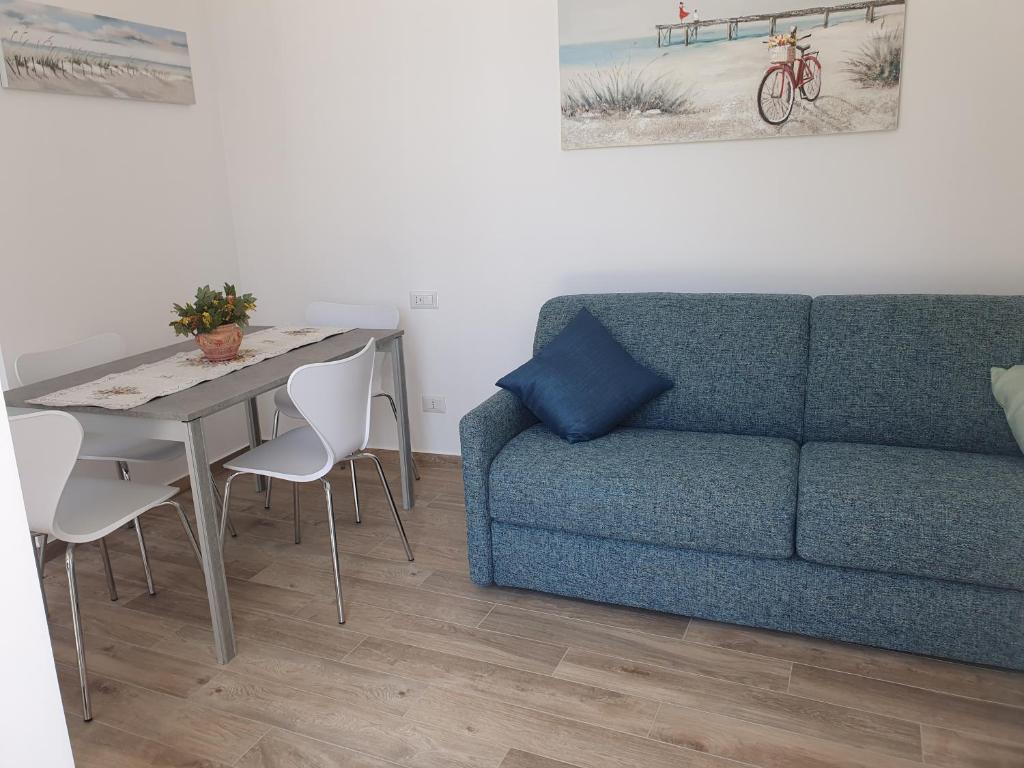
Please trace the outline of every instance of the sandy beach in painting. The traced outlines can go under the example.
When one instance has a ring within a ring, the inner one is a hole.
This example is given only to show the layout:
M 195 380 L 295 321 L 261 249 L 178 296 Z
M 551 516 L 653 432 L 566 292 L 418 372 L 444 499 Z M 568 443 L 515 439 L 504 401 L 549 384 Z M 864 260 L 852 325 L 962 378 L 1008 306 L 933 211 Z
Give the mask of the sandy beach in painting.
M 700 37 L 688 46 L 677 44 L 660 48 L 652 19 L 649 36 L 616 40 L 563 42 L 560 51 L 563 104 L 562 139 L 565 149 L 885 130 L 897 128 L 899 111 L 899 84 L 865 83 L 850 72 L 850 62 L 863 48 L 884 35 L 897 38 L 901 49 L 906 6 L 879 8 L 874 23 L 868 23 L 863 11 L 836 14 L 825 29 L 823 16 L 779 21 L 780 33 L 796 23 L 800 35 L 811 33 L 810 44 L 818 52 L 823 71 L 822 96 L 813 103 L 797 97 L 790 120 L 779 127 L 766 123 L 758 113 L 757 91 L 769 63 L 767 23 L 741 26 L 739 39 L 727 40 L 725 26 L 700 30 Z M 676 113 L 654 110 L 571 112 L 566 109 L 567 97 L 583 84 L 615 75 L 657 85 L 678 97 L 683 104 Z M 779 10 L 803 7 L 799 1 L 779 0 Z M 673 19 L 658 19 L 659 23 L 673 23 Z
M 0 0 L 0 46 L 3 56 L 0 78 L 4 87 L 42 92 L 135 99 L 191 105 L 195 100 L 186 33 L 19 0 Z

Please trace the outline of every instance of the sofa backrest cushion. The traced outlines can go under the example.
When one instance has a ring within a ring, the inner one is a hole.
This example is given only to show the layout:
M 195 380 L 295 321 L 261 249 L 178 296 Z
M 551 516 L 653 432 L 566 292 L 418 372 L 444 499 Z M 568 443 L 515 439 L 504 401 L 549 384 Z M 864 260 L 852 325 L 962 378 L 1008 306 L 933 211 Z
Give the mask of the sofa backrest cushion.
M 804 434 L 806 441 L 854 442 L 1009 455 L 1020 453 L 1004 414 L 991 392 L 991 367 L 1007 367 L 1024 362 L 1024 297 L 888 295 L 884 296 L 830 296 L 815 298 L 812 310 L 808 392 Z
M 810 297 L 789 295 L 690 294 L 657 293 L 653 294 L 606 294 L 563 296 L 548 301 L 541 309 L 535 340 L 535 352 L 542 348 L 574 318 L 581 308 L 587 308 L 638 362 L 674 382 L 674 387 L 638 410 L 623 426 L 801 439 L 806 378 Z

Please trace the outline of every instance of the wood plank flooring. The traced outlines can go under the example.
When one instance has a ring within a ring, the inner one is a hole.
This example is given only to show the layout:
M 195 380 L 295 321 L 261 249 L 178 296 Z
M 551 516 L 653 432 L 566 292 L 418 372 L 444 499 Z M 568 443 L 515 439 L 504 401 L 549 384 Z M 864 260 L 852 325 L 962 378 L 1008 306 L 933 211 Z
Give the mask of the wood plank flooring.
M 215 664 L 202 578 L 175 519 L 158 509 L 143 518 L 158 594 L 147 596 L 134 535 L 121 531 L 109 540 L 121 600 L 109 602 L 96 547 L 81 548 L 79 571 L 95 721 L 82 723 L 65 575 L 51 562 L 47 577 L 52 641 L 76 760 L 79 768 L 228 768 L 433 768 L 456 765 L 465 768 L 898 768 L 924 764 L 946 768 L 1024 768 L 1024 675 L 867 648 L 508 589 L 476 587 L 468 580 L 461 478 L 456 464 L 424 458 L 417 508 L 403 516 L 418 560 L 406 563 L 382 494 L 370 472 L 360 472 L 364 522 L 356 526 L 344 471 L 335 480 L 348 622 L 336 622 L 324 500 L 314 485 L 303 489 L 303 544 L 293 545 L 289 488 L 279 483 L 272 508 L 265 511 L 251 482 L 236 483 L 233 518 L 241 535 L 227 543 L 226 560 L 240 654 L 226 667 Z M 392 458 L 384 464 L 395 486 L 399 475 Z

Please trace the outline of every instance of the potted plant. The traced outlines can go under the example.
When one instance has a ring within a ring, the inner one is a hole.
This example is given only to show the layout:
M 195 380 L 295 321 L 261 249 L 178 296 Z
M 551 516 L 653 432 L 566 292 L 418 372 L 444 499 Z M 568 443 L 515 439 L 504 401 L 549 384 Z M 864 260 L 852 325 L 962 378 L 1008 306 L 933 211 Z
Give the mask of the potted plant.
M 256 307 L 256 298 L 251 294 L 238 295 L 234 285 L 225 283 L 222 291 L 212 290 L 208 284 L 197 289 L 194 301 L 183 305 L 175 303 L 173 308 L 178 317 L 169 324 L 177 335 L 194 336 L 206 359 L 212 362 L 230 361 L 237 356 L 243 336 L 241 329 L 248 325 L 250 312 Z

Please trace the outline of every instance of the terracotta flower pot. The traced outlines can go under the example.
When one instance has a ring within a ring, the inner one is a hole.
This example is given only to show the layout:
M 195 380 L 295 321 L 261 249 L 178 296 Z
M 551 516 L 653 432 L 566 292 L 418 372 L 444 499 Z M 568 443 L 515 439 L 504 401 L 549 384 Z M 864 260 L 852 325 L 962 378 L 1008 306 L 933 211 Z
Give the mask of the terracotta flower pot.
M 211 362 L 220 362 L 232 360 L 237 356 L 243 337 L 240 327 L 235 324 L 228 324 L 219 327 L 210 333 L 196 335 L 196 342 L 203 352 L 206 359 Z

